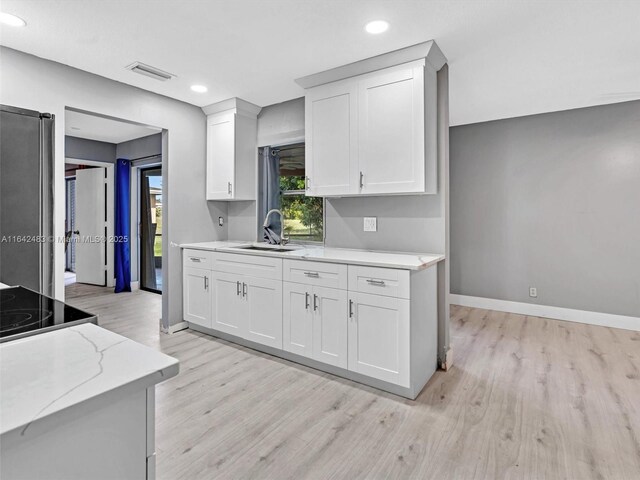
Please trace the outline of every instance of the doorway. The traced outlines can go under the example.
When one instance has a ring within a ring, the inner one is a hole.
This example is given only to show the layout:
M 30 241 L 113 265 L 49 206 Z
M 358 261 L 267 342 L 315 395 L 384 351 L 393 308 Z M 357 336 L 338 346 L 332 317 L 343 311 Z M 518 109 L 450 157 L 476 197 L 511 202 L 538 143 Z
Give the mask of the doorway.
M 65 164 L 65 287 L 77 282 L 101 286 L 113 287 L 113 248 L 104 239 L 113 235 L 114 216 L 113 203 L 114 186 L 113 181 L 113 165 L 103 162 L 80 159 L 66 158 Z
M 140 169 L 140 213 L 139 217 L 140 239 L 140 288 L 156 293 L 162 293 L 162 221 L 163 217 L 162 196 L 162 168 L 157 166 Z

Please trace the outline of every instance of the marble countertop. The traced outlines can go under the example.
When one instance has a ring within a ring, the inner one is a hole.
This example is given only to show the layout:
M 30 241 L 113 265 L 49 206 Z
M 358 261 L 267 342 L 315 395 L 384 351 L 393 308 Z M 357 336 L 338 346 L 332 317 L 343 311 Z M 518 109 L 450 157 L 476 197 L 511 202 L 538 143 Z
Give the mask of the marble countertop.
M 106 394 L 124 395 L 147 388 L 177 375 L 179 368 L 178 360 L 93 324 L 83 324 L 0 344 L 0 434 L 17 431 L 22 436 L 34 422 L 72 408 Z
M 189 243 L 181 244 L 180 247 L 184 248 L 263 256 L 272 256 L 284 258 L 336 263 L 414 270 L 422 270 L 436 264 L 446 257 L 441 254 L 417 253 L 384 252 L 364 250 L 323 247 L 319 246 L 288 246 L 296 249 L 285 252 L 245 250 L 236 247 L 247 245 L 265 245 L 259 243 L 247 241 L 218 241 L 214 242 Z

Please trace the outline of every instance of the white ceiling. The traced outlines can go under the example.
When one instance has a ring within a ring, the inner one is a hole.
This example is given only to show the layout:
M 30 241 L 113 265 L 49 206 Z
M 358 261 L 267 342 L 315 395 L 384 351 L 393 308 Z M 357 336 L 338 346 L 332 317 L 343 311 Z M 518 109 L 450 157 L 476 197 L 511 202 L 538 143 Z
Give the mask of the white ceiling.
M 296 78 L 434 38 L 450 61 L 451 121 L 453 125 L 636 99 L 640 98 L 640 0 L 457 0 L 131 0 L 90 1 L 62 0 L 2 0 L 2 10 L 23 17 L 29 24 L 22 29 L 2 29 L 1 44 L 200 106 L 236 96 L 263 106 L 302 96 L 304 91 L 293 82 Z M 178 75 L 170 81 L 160 82 L 128 71 L 123 68 L 136 60 Z M 385 19 L 392 25 L 386 33 L 374 37 L 364 32 L 363 25 L 371 19 Z M 188 88 L 195 83 L 209 86 L 207 94 L 195 94 Z
M 74 111 L 65 110 L 65 135 L 111 143 L 116 144 L 143 137 L 159 133 L 161 129 L 139 125 Z

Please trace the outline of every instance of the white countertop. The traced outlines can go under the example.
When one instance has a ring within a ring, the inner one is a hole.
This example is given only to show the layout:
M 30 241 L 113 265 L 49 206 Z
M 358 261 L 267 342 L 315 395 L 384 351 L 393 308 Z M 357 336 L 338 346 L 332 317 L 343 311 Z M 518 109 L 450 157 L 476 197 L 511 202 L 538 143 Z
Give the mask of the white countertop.
M 436 264 L 445 258 L 442 254 L 381 252 L 376 251 L 322 247 L 318 246 L 293 246 L 295 250 L 284 252 L 277 252 L 244 250 L 236 247 L 246 245 L 264 245 L 259 243 L 247 241 L 217 241 L 213 242 L 187 243 L 179 245 L 184 248 L 263 256 L 267 256 L 333 263 L 337 263 L 414 270 L 421 270 Z
M 59 413 L 107 393 L 130 393 L 147 388 L 177 375 L 179 368 L 178 360 L 93 324 L 83 324 L 76 326 L 36 335 L 0 344 L 0 434 L 17 431 L 23 436 L 34 421 Z

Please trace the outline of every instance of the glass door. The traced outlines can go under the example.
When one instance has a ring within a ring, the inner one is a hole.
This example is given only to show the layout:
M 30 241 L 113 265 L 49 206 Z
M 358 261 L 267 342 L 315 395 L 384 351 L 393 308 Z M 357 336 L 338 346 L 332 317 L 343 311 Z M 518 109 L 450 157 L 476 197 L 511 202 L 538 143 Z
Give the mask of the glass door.
M 161 167 L 152 167 L 141 171 L 140 200 L 140 285 L 142 289 L 162 294 L 162 172 Z

